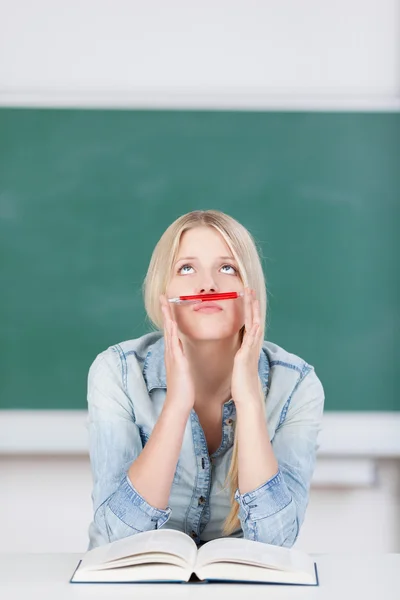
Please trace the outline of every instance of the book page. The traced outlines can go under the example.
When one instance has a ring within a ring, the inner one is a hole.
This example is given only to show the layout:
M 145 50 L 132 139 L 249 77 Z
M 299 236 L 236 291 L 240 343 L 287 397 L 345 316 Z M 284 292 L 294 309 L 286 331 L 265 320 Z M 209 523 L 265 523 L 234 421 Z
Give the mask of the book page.
M 220 538 L 206 543 L 198 551 L 196 566 L 199 569 L 207 564 L 222 562 L 232 562 L 269 568 L 285 571 L 299 571 L 314 572 L 314 561 L 307 554 L 291 549 L 249 540 L 233 538 Z
M 152 563 L 138 566 L 131 566 L 109 570 L 91 571 L 78 569 L 71 579 L 71 582 L 91 582 L 95 583 L 100 582 L 136 582 L 177 581 L 175 582 L 189 581 L 192 574 L 191 569 L 184 569 L 175 565 L 157 564 Z
M 268 583 L 297 584 L 317 585 L 317 581 L 313 564 L 312 572 L 298 572 L 282 570 L 261 568 L 255 566 L 239 564 L 219 562 L 206 565 L 206 566 L 196 569 L 195 573 L 200 580 L 257 582 Z
M 144 562 L 151 562 L 151 553 L 162 553 L 166 555 L 166 562 L 168 562 L 168 555 L 174 555 L 184 559 L 189 567 L 193 568 L 196 560 L 197 552 L 197 547 L 194 541 L 188 535 L 176 530 L 168 529 L 158 529 L 133 535 L 90 550 L 83 557 L 79 569 L 95 568 L 101 565 L 122 559 L 127 559 L 131 556 L 137 556 L 142 554 L 146 554 Z M 125 564 L 129 561 L 124 561 Z
M 188 566 L 187 560 L 175 555 L 163 553 L 149 552 L 151 553 L 143 553 L 125 558 L 118 559 L 101 564 L 102 565 L 88 566 L 84 567 L 84 571 L 99 571 L 112 569 L 116 569 L 123 567 L 141 565 L 149 563 L 155 564 L 156 563 L 180 566 L 187 570 Z

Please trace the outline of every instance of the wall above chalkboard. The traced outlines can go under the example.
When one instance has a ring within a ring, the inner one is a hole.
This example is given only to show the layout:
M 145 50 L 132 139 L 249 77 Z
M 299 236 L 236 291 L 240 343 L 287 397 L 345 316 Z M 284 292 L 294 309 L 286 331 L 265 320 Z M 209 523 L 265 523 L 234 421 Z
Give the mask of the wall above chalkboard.
M 326 391 L 326 410 L 387 411 L 400 410 L 400 398 L 395 390 L 396 352 L 399 339 L 399 308 L 400 118 L 400 113 L 333 113 L 31 109 L 0 109 L 0 225 L 1 335 L 0 409 L 77 409 L 86 407 L 86 381 L 88 369 L 95 356 L 110 345 L 149 332 L 140 291 L 154 245 L 168 225 L 180 215 L 194 209 L 217 208 L 235 217 L 251 231 L 262 250 L 269 297 L 267 338 L 314 365 Z

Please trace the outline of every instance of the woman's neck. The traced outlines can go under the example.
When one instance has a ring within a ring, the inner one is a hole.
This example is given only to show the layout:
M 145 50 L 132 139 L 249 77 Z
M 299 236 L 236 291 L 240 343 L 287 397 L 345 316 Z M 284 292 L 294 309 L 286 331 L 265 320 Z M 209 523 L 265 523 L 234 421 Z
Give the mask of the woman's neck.
M 204 341 L 191 343 L 186 340 L 182 341 L 184 352 L 189 362 L 196 393 L 195 405 L 199 406 L 203 406 L 210 403 L 214 405 L 222 404 L 231 398 L 231 379 L 235 354 L 240 348 L 239 334 L 233 338 L 229 338 L 216 341 Z

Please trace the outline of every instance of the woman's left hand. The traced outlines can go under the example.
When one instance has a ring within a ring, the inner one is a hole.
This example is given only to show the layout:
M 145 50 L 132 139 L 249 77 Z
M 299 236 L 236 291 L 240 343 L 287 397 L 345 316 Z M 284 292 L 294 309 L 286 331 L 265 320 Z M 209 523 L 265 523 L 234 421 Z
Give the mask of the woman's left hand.
M 262 330 L 260 320 L 259 302 L 256 298 L 255 291 L 245 287 L 244 303 L 245 315 L 245 332 L 241 346 L 234 358 L 234 364 L 231 382 L 231 391 L 232 397 L 236 405 L 242 402 L 246 403 L 250 401 L 259 399 L 261 390 L 262 390 L 258 372 L 258 365 L 261 346 L 261 334 Z

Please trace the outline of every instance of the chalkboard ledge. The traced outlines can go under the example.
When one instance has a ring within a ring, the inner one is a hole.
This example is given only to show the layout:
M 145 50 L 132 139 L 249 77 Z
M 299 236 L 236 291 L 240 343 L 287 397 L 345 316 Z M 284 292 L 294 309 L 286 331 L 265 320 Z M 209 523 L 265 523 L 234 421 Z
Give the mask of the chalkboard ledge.
M 42 454 L 47 455 L 88 455 L 88 439 L 86 425 L 86 411 L 80 410 L 0 410 L 0 455 Z M 347 457 L 400 458 L 400 412 L 332 412 L 324 413 L 322 429 L 320 433 L 318 457 Z

